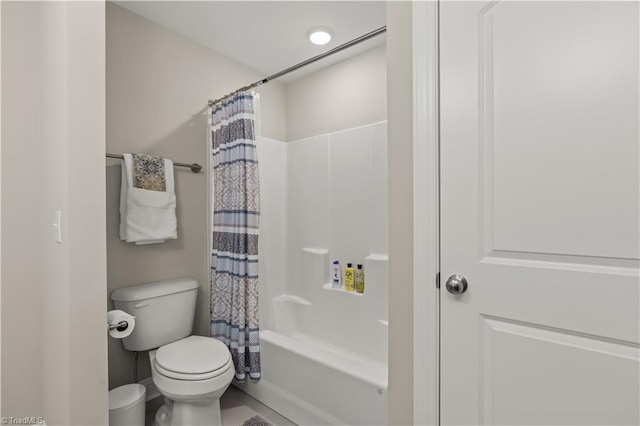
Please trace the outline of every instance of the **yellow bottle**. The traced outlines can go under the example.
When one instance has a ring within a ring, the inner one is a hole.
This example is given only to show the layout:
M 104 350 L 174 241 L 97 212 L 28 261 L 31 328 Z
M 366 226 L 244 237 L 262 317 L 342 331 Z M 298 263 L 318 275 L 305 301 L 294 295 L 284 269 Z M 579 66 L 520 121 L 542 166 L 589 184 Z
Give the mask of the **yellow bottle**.
M 362 264 L 358 264 L 354 274 L 355 284 L 355 291 L 358 293 L 363 294 L 365 286 L 363 265 Z
M 345 291 L 352 292 L 355 290 L 354 279 L 354 268 L 353 268 L 351 263 L 348 263 L 346 268 L 345 269 L 345 279 L 344 283 L 345 287 Z

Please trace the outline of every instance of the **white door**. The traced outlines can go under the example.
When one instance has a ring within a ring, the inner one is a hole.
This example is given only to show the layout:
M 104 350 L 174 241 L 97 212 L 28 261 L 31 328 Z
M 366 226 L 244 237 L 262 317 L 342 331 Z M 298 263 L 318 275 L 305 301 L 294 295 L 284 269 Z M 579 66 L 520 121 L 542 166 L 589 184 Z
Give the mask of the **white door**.
M 441 419 L 442 424 L 638 424 L 640 420 L 639 365 L 639 219 L 639 10 L 637 2 L 445 2 L 440 3 L 441 119 Z M 444 284 L 453 273 L 465 276 L 469 288 L 459 296 L 449 293 Z

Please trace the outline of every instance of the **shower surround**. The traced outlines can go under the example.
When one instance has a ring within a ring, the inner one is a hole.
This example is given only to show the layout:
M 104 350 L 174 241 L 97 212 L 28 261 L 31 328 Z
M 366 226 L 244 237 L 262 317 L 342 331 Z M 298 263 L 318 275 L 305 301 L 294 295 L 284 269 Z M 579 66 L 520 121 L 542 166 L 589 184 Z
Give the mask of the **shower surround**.
M 386 424 L 387 411 L 388 293 L 387 264 L 388 243 L 387 228 L 387 122 L 374 124 L 286 143 L 263 138 L 257 140 L 261 182 L 260 283 L 262 378 L 260 382 L 240 385 L 243 390 L 298 424 L 371 425 Z M 365 294 L 349 293 L 331 288 L 329 273 L 332 260 L 339 260 L 343 269 L 346 263 L 363 264 L 365 269 Z

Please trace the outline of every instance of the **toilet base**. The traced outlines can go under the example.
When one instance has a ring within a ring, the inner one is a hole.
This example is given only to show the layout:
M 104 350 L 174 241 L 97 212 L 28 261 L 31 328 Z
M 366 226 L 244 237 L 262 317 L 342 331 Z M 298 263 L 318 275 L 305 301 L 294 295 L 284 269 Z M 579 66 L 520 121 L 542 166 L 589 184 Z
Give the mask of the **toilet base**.
M 172 401 L 165 399 L 165 404 L 160 407 L 155 415 L 154 426 L 222 426 L 220 404 L 219 399 L 212 400 L 206 399 L 199 401 L 184 402 L 182 401 Z

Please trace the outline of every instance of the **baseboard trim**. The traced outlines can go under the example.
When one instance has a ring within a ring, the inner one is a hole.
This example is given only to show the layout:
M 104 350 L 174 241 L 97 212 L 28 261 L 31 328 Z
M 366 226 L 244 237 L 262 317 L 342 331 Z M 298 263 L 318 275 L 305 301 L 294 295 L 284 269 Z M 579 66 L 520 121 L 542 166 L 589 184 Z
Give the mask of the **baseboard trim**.
M 160 392 L 158 390 L 153 382 L 151 377 L 149 377 L 139 381 L 139 383 L 145 386 L 146 390 L 146 400 L 147 402 L 161 396 Z

